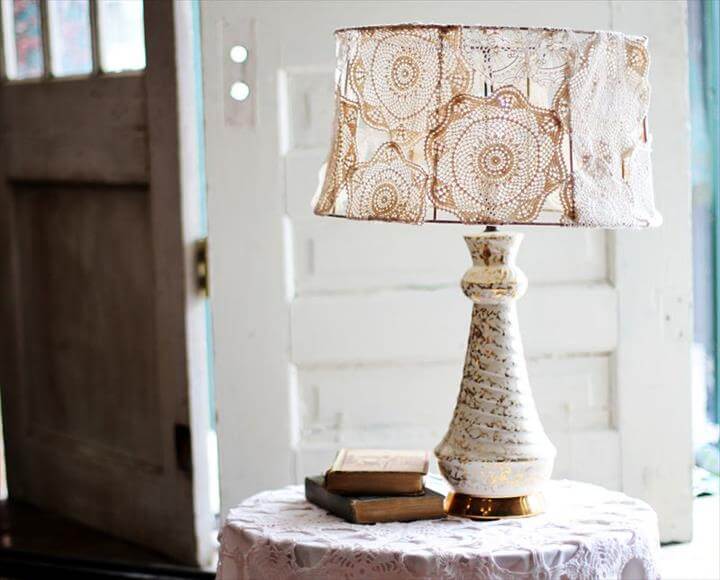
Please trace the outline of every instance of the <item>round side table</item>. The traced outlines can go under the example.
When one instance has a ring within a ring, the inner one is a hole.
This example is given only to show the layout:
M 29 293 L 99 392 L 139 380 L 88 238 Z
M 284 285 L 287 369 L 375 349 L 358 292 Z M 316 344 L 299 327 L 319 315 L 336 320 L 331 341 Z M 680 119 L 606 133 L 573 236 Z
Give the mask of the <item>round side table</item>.
M 569 481 L 552 481 L 546 489 L 547 513 L 524 519 L 488 521 L 484 522 L 452 517 L 436 520 L 368 525 L 350 524 L 307 502 L 301 485 L 256 494 L 230 512 L 222 530 L 218 580 L 331 579 L 515 579 L 560 580 L 621 578 L 625 580 L 656 579 L 659 546 L 657 516 L 646 503 L 593 485 Z

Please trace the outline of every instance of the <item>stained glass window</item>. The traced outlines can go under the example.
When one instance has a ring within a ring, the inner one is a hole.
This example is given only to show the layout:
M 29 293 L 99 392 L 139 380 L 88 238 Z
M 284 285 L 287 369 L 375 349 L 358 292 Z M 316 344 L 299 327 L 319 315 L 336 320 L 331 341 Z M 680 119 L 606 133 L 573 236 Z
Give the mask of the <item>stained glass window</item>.
M 9 79 L 24 79 L 41 77 L 43 73 L 43 59 L 41 13 L 39 0 L 2 0 L 2 15 L 6 74 Z
M 145 69 L 145 52 L 143 14 L 143 4 L 141 0 L 99 0 L 98 5 L 98 16 L 100 47 L 100 67 L 103 72 L 117 72 Z
M 51 69 L 54 76 L 66 76 L 87 74 L 92 71 L 92 57 L 89 0 L 53 0 L 47 3 L 48 13 L 48 25 Z
M 146 63 L 143 0 L 0 0 L 0 10 L 6 77 L 11 80 L 31 79 L 46 76 L 60 77 L 90 75 L 94 70 L 104 73 L 144 70 Z M 93 62 L 96 54 L 100 62 Z M 93 15 L 93 6 L 98 11 Z M 97 38 L 97 47 L 92 41 Z

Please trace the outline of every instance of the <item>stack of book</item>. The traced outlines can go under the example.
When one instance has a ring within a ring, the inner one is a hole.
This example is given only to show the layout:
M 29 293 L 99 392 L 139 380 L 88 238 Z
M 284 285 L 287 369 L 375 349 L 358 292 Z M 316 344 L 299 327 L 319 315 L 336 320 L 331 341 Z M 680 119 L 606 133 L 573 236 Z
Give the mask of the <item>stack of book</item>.
M 443 508 L 444 495 L 424 486 L 424 477 L 428 470 L 428 454 L 423 451 L 355 449 L 342 449 L 324 476 L 308 477 L 305 481 L 305 493 L 307 500 L 350 522 L 367 524 L 384 522 L 442 518 L 445 514 Z

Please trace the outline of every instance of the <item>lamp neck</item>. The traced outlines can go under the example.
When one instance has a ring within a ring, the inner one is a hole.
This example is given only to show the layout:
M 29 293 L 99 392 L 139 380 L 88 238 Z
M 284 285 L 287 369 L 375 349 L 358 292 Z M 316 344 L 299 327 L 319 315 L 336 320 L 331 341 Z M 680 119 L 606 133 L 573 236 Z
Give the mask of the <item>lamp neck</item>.
M 516 258 L 523 234 L 506 232 L 486 232 L 464 238 L 471 255 L 473 264 L 464 275 L 461 284 L 464 292 L 475 304 L 501 303 L 519 298 L 525 293 L 527 286 L 527 279 L 522 271 L 516 265 Z

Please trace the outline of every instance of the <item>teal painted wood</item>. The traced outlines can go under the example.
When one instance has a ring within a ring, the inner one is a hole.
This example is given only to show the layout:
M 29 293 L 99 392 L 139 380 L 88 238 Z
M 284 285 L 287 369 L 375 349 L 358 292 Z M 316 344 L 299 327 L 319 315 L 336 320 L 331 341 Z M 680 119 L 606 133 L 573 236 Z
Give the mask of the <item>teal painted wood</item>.
M 718 5 L 715 0 L 704 0 L 696 3 L 689 3 L 689 58 L 692 141 L 691 145 L 693 212 L 694 298 L 695 318 L 694 341 L 702 346 L 707 366 L 703 376 L 707 399 L 704 411 L 708 421 L 717 422 L 720 416 L 718 408 L 718 386 L 720 382 L 720 359 L 718 355 L 720 332 L 720 254 L 719 250 L 720 204 L 718 200 L 718 120 L 717 31 Z
M 715 370 L 714 402 L 715 406 L 715 422 L 720 422 L 720 398 L 719 394 L 720 380 L 720 263 L 720 105 L 719 93 L 720 91 L 718 70 L 720 66 L 720 6 L 717 0 L 705 0 L 704 7 L 704 35 L 705 45 L 704 60 L 706 109 L 708 113 L 708 129 L 710 136 L 711 170 L 713 197 L 713 219 L 714 282 Z
M 204 96 L 202 84 L 202 68 L 200 8 L 199 2 L 193 2 L 192 9 L 192 25 L 194 34 L 193 49 L 194 56 L 192 64 L 195 70 L 195 78 L 197 79 L 195 100 L 197 108 L 196 115 L 197 131 L 198 171 L 199 175 L 198 194 L 198 210 L 200 215 L 201 231 L 204 237 L 208 237 L 207 214 L 207 187 L 204 110 Z M 214 382 L 214 374 L 212 313 L 209 298 L 205 305 L 206 335 L 207 345 L 206 349 L 208 358 L 208 378 L 210 407 L 209 409 L 211 430 L 216 431 L 215 387 Z

